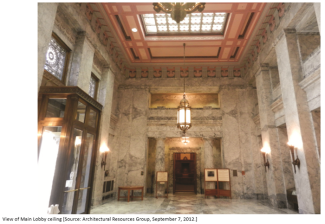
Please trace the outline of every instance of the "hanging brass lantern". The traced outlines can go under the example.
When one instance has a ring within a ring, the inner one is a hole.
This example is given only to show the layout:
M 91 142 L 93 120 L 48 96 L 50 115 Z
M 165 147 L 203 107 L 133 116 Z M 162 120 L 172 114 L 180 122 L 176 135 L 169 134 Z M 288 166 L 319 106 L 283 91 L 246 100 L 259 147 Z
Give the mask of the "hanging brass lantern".
M 183 97 L 183 98 L 180 102 L 177 113 L 177 128 L 178 128 L 183 131 L 184 134 L 188 129 L 192 128 L 191 127 L 191 108 L 187 99 L 186 98 L 185 91 Z
M 170 13 L 173 20 L 179 23 L 182 21 L 183 21 L 187 14 L 197 11 L 201 12 L 204 10 L 205 6 L 206 3 L 199 3 L 201 2 L 193 3 L 188 3 L 184 2 L 182 3 L 178 2 L 168 3 L 163 3 L 157 2 L 159 3 L 153 3 L 154 6 L 154 10 L 158 13 L 161 11 L 166 13 Z

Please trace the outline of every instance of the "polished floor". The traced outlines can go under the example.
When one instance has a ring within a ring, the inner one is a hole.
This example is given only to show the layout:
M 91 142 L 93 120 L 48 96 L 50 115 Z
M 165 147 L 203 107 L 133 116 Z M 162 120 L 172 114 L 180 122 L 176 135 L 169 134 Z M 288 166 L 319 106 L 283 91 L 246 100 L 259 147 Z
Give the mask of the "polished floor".
M 124 199 L 110 201 L 98 207 L 91 209 L 91 214 L 297 214 L 297 212 L 289 209 L 280 209 L 271 207 L 264 201 L 260 200 L 238 199 L 216 198 L 212 197 L 204 198 L 204 195 L 191 193 L 181 193 L 169 194 L 167 198 L 160 198 L 156 199 L 153 195 L 148 195 L 144 197 L 143 201 L 136 199 L 133 201 L 128 202 Z

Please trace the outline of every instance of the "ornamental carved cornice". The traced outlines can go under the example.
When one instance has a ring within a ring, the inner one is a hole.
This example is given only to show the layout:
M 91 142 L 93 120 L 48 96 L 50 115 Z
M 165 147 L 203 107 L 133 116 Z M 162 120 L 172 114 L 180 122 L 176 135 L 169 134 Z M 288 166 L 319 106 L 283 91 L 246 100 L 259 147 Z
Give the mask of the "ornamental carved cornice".
M 89 95 L 77 86 L 63 86 L 57 87 L 41 86 L 39 90 L 39 94 L 66 94 L 68 95 L 75 94 L 82 98 L 84 100 L 89 103 L 96 108 L 101 111 L 103 107 L 102 105 Z

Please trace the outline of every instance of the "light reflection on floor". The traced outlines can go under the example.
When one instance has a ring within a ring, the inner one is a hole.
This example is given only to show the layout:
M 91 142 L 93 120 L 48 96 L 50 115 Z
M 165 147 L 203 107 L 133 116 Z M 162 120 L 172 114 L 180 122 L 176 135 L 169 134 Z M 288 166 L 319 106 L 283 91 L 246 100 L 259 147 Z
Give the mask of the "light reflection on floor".
M 194 193 L 181 193 L 169 194 L 168 198 L 160 198 L 156 199 L 153 195 L 146 195 L 142 201 L 138 199 L 128 202 L 124 199 L 120 199 L 120 201 L 114 200 L 95 208 L 91 209 L 90 213 L 93 214 L 297 214 L 297 212 L 289 209 L 280 209 L 269 206 L 266 201 L 262 200 L 244 199 L 238 199 L 216 198 L 210 196 L 206 200 L 202 194 L 195 195 Z

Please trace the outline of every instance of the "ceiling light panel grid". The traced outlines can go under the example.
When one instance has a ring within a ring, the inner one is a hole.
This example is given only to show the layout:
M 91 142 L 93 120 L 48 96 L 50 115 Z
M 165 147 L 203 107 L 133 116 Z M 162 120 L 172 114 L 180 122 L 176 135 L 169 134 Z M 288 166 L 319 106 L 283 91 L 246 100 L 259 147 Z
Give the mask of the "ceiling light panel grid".
M 166 13 L 167 14 L 145 14 L 141 15 L 141 16 L 147 35 L 162 35 L 170 33 L 175 34 L 197 33 L 202 34 L 206 34 L 210 33 L 217 34 L 223 34 L 224 29 L 227 19 L 228 13 L 197 13 L 187 14 L 183 21 L 178 24 L 172 19 L 171 15 Z

